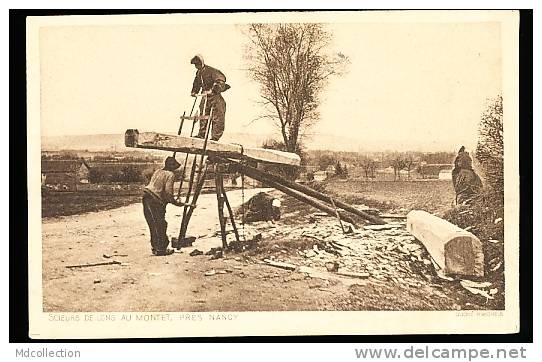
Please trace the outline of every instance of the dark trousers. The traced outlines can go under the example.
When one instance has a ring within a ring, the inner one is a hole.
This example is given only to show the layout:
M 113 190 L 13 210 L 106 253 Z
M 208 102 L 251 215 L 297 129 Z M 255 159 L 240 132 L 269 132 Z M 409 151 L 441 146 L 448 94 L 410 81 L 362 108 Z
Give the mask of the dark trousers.
M 166 206 L 156 197 L 146 192 L 145 191 L 142 199 L 144 214 L 145 218 L 149 227 L 151 238 L 151 245 L 153 252 L 165 251 L 167 249 L 169 242 L 166 232 L 167 228 L 167 223 L 165 219 Z
M 207 96 L 207 104 L 205 107 L 205 99 L 202 99 L 200 103 L 200 114 L 209 115 L 212 107 L 213 111 L 211 120 L 212 124 L 211 123 L 210 138 L 211 140 L 218 141 L 224 132 L 225 126 L 225 122 L 226 102 L 220 94 Z M 208 122 L 207 120 L 200 120 L 199 125 L 199 134 L 195 137 L 201 138 L 205 138 L 205 134 Z

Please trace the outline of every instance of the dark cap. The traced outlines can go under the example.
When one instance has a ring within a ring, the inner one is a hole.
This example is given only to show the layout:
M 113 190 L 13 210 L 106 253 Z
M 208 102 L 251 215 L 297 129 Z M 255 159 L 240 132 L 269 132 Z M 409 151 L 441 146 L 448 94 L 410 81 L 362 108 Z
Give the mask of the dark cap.
M 166 158 L 165 163 L 165 168 L 169 170 L 174 170 L 180 167 L 181 166 L 174 157 L 169 156 L 169 157 Z

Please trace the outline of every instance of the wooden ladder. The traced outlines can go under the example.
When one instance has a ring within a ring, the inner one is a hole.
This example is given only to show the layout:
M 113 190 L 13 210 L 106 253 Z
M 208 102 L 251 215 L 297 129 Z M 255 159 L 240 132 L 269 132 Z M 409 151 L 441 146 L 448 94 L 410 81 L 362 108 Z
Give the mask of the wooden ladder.
M 227 197 L 223 183 L 223 175 L 222 164 L 215 162 L 208 162 L 207 147 L 209 139 L 212 120 L 213 107 L 210 108 L 209 115 L 205 115 L 207 107 L 207 103 L 208 99 L 206 94 L 196 95 L 190 115 L 186 117 L 186 111 L 181 118 L 181 123 L 179 128 L 178 135 L 181 134 L 185 120 L 193 120 L 190 135 L 192 138 L 196 122 L 203 120 L 207 120 L 203 147 L 201 155 L 195 154 L 193 159 L 188 182 L 187 191 L 185 197 L 180 229 L 177 244 L 172 246 L 179 249 L 183 246 L 187 246 L 192 244 L 196 237 L 186 237 L 188 225 L 205 182 L 205 178 L 209 165 L 212 164 L 215 177 L 215 185 L 218 208 L 218 215 L 220 224 L 222 243 L 223 249 L 227 248 L 226 233 L 226 220 L 224 217 L 224 205 L 226 205 L 235 235 L 238 242 L 239 240 L 239 235 L 235 224 L 233 212 Z M 188 153 L 186 153 L 181 179 L 177 195 L 178 200 L 181 198 L 182 188 L 186 173 L 186 167 L 188 163 Z M 200 115 L 192 116 L 195 104 L 200 96 L 203 100 L 203 116 L 200 109 L 197 113 Z

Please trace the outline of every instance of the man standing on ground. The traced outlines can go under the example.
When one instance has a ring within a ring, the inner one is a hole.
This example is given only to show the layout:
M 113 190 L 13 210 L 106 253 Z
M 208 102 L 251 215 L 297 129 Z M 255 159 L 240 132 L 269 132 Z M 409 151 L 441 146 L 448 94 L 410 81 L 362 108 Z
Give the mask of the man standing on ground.
M 191 93 L 192 97 L 201 92 L 207 95 L 207 104 L 204 96 L 200 103 L 200 115 L 209 115 L 212 107 L 213 108 L 211 123 L 211 129 L 210 140 L 218 141 L 223 134 L 225 127 L 225 121 L 226 103 L 221 94 L 231 87 L 226 83 L 226 76 L 219 70 L 205 64 L 202 56 L 198 54 L 191 59 L 191 65 L 193 63 L 197 70 Z M 200 126 L 198 135 L 194 137 L 205 138 L 205 134 L 207 126 L 207 120 L 200 120 Z
M 149 227 L 151 238 L 151 243 L 152 253 L 157 256 L 171 255 L 175 251 L 168 249 L 169 241 L 166 233 L 167 229 L 167 223 L 165 219 L 166 207 L 169 202 L 177 206 L 183 206 L 184 203 L 175 200 L 173 190 L 174 178 L 175 176 L 173 171 L 179 168 L 180 164 L 176 161 L 174 157 L 167 157 L 165 161 L 165 165 L 163 169 L 156 170 L 152 176 L 150 182 L 144 189 L 142 201 L 143 203 L 144 215 Z

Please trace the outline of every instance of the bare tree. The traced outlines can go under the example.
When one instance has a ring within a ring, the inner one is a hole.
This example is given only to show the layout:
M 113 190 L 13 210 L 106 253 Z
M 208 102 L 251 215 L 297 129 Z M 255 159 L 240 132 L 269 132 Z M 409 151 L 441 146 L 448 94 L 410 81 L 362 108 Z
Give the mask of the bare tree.
M 369 157 L 367 156 L 363 156 L 359 162 L 360 166 L 364 169 L 365 176 L 366 179 L 371 178 L 375 178 L 376 162 Z
M 335 166 L 335 174 L 340 178 L 346 178 L 348 177 L 348 173 L 347 166 L 344 162 L 342 165 L 338 159 Z
M 377 166 L 377 162 L 373 160 L 370 160 L 369 163 L 369 173 L 371 178 L 375 179 L 375 173 Z
M 328 50 L 332 35 L 325 28 L 323 24 L 308 23 L 304 24 L 252 24 L 248 26 L 247 34 L 249 41 L 245 54 L 249 67 L 248 71 L 251 78 L 255 80 L 260 86 L 260 93 L 266 112 L 262 117 L 273 121 L 281 133 L 287 152 L 299 152 L 299 142 L 303 134 L 319 117 L 317 109 L 319 105 L 319 95 L 331 76 L 338 75 L 343 72 L 348 61 L 346 56 L 340 53 L 330 54 Z
M 426 172 L 424 165 L 425 167 L 425 161 L 424 163 L 423 161 L 419 163 L 416 169 L 418 173 L 422 176 L 422 179 L 425 179 L 426 177 Z
M 317 159 L 319 170 L 324 171 L 326 171 L 329 166 L 336 164 L 336 162 L 338 162 L 334 157 L 327 154 L 323 154 Z
M 394 170 L 394 181 L 400 180 L 400 171 L 404 169 L 405 167 L 405 161 L 401 155 L 400 154 L 396 154 L 392 159 L 391 164 Z
M 503 129 L 503 100 L 501 95 L 490 102 L 482 116 L 479 128 L 479 137 L 476 152 L 476 157 L 483 169 L 486 179 L 487 184 L 497 193 L 503 194 L 504 190 L 504 152 Z
M 408 177 L 409 181 L 411 179 L 411 175 L 410 173 L 413 168 L 414 168 L 415 164 L 414 158 L 413 155 L 407 153 L 405 157 L 404 158 L 404 168 L 407 172 Z
M 362 168 L 364 172 L 366 180 L 367 179 L 369 178 L 370 170 L 370 161 L 368 157 L 366 156 L 362 157 L 361 157 L 358 162 L 358 165 L 362 167 Z

